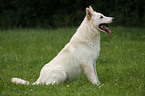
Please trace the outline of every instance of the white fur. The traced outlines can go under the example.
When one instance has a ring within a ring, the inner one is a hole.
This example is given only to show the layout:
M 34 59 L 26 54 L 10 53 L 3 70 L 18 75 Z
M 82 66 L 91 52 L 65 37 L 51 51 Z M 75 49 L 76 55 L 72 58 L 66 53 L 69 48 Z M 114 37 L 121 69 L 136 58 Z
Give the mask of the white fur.
M 18 84 L 22 84 L 29 85 L 29 82 L 21 79 L 19 78 L 13 78 L 10 80 L 14 83 Z
M 94 84 L 95 84 L 99 85 L 100 83 L 97 76 L 96 67 L 96 60 L 99 55 L 100 47 L 100 34 L 98 26 L 101 23 L 110 23 L 112 22 L 112 18 L 110 17 L 106 17 L 100 13 L 95 12 L 91 7 L 87 8 L 86 9 L 86 16 L 80 26 L 75 33 L 68 44 L 61 50 L 55 58 L 43 67 L 40 73 L 40 75 L 36 82 L 33 83 L 33 85 L 38 84 L 47 84 L 45 85 L 51 84 L 60 83 L 64 81 L 68 78 L 72 78 L 80 74 L 82 69 L 83 69 L 87 76 L 90 81 Z M 29 82 L 18 78 L 12 78 L 11 82 L 15 83 L 20 84 L 18 83 L 25 84 L 29 84 Z M 101 19 L 100 20 L 100 16 L 102 16 L 105 18 Z

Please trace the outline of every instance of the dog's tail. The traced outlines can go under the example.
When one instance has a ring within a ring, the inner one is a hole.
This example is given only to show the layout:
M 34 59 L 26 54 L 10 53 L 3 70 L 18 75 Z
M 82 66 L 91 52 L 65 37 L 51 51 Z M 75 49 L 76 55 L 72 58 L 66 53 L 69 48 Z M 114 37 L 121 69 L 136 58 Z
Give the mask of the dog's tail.
M 18 78 L 15 78 L 15 77 L 11 79 L 11 82 L 18 84 L 30 85 L 28 84 L 30 84 L 29 81 L 26 81 L 22 79 Z

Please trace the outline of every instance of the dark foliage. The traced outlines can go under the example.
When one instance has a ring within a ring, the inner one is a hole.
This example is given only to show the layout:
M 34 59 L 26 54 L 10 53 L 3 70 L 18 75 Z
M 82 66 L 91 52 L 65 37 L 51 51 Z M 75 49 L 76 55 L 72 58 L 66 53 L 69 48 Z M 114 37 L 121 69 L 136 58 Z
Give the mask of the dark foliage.
M 143 0 L 0 0 L 0 27 L 2 28 L 21 27 L 37 27 L 54 28 L 66 26 L 75 26 L 79 25 L 85 16 L 85 8 L 89 6 L 90 5 L 97 11 L 102 13 L 107 16 L 114 16 L 116 19 L 113 25 L 122 26 L 145 26 L 145 1 Z

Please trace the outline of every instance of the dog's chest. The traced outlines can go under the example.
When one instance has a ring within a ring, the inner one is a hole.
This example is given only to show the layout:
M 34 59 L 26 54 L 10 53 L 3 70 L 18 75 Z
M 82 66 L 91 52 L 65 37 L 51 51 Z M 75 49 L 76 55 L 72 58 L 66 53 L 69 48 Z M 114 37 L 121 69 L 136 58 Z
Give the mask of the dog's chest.
M 84 44 L 84 42 L 73 44 L 71 44 L 70 50 L 73 55 L 74 53 L 74 56 L 78 58 L 80 60 L 85 60 L 90 59 L 90 60 L 94 59 L 92 60 L 97 59 L 98 55 L 99 55 L 100 47 L 100 41 L 96 41 L 98 42 L 91 42 L 93 43 L 88 42 L 90 43 L 85 42 Z

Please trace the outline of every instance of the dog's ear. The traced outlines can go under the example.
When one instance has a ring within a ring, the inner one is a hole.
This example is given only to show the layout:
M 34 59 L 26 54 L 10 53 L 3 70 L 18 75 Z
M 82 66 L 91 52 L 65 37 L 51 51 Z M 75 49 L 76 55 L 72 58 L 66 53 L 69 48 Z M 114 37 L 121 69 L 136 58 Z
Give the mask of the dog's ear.
M 90 5 L 89 8 L 92 12 L 94 11 L 92 7 Z
M 93 14 L 93 10 L 91 6 L 88 7 L 90 8 L 86 8 L 86 15 L 88 19 L 89 20 L 90 20 Z

